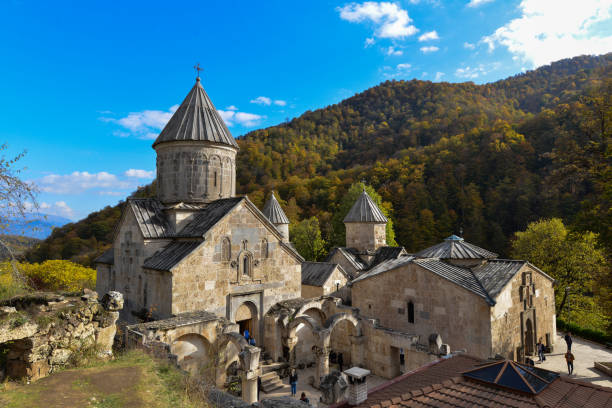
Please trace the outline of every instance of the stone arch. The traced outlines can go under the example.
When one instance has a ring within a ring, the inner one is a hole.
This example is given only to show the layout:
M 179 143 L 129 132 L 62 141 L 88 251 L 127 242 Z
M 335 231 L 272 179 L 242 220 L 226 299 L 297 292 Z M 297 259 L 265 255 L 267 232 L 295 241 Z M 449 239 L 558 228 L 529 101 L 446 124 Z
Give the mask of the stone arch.
M 250 301 L 245 301 L 237 307 L 232 317 L 234 322 L 236 322 L 239 326 L 239 334 L 244 336 L 245 329 L 249 331 L 249 336 L 254 338 L 257 344 L 264 340 L 259 335 L 259 311 L 257 305 Z
M 293 351 L 293 355 L 291 359 L 292 364 L 303 364 L 307 365 L 315 362 L 315 356 L 313 352 L 313 347 L 320 347 L 321 317 L 314 313 L 319 313 L 318 309 L 312 308 L 306 312 L 310 311 L 315 315 L 304 314 L 297 317 L 289 324 L 287 331 L 290 338 L 294 338 L 295 344 Z
M 238 258 L 238 274 L 237 278 L 238 281 L 243 280 L 246 278 L 251 279 L 253 278 L 253 255 L 250 251 L 244 250 L 239 253 Z
M 362 333 L 362 325 L 360 320 L 354 316 L 350 314 L 346 313 L 339 313 L 330 317 L 325 323 L 324 327 L 331 333 L 334 327 L 342 321 L 347 320 L 352 323 L 355 328 L 357 332 L 356 335 L 361 337 Z
M 352 343 L 352 339 L 356 337 L 361 337 L 362 333 L 362 326 L 361 321 L 351 314 L 347 313 L 339 313 L 329 317 L 325 324 L 325 335 L 322 341 L 324 348 L 329 350 L 338 356 L 342 355 L 342 360 L 345 367 L 355 362 L 360 360 L 360 356 L 355 356 Z
M 318 324 L 317 321 L 310 316 L 306 315 L 301 315 L 296 317 L 291 321 L 287 327 L 288 337 L 295 337 L 295 332 L 300 324 L 308 325 L 313 332 L 317 332 L 321 330 L 321 328 Z
M 301 314 L 310 316 L 311 317 L 316 321 L 320 327 L 323 327 L 325 322 L 326 322 L 326 317 L 324 312 L 320 308 L 314 307 L 312 307 L 302 312 Z
M 202 335 L 195 333 L 190 333 L 181 336 L 171 343 L 171 353 L 177 355 L 177 362 L 181 368 L 193 374 L 198 374 L 204 372 L 208 372 L 214 365 L 213 352 L 213 348 L 210 342 Z
M 318 309 L 322 311 L 323 307 L 323 304 L 328 300 L 326 299 L 316 298 L 318 299 L 313 299 L 305 303 L 301 306 L 299 308 L 296 312 L 295 314 L 296 316 L 304 314 L 305 311 L 313 308 Z

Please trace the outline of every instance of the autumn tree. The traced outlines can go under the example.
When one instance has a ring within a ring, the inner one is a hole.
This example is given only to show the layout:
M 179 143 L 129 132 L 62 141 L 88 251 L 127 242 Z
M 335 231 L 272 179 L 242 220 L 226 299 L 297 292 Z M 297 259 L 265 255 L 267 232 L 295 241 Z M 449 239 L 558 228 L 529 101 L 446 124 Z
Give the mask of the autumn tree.
M 313 216 L 313 217 L 303 220 L 297 224 L 290 224 L 290 234 L 291 240 L 294 244 L 298 252 L 308 261 L 319 261 L 325 254 L 325 242 L 322 238 L 318 219 Z

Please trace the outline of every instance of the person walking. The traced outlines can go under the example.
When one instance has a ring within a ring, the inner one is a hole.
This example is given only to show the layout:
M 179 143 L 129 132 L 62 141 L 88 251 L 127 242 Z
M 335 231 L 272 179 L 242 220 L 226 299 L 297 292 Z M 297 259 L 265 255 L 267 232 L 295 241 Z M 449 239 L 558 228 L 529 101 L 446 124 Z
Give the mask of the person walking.
M 564 337 L 564 339 L 566 343 L 568 352 L 571 352 L 571 348 L 572 346 L 573 340 L 571 336 L 571 332 L 568 331 Z
M 567 363 L 568 369 L 568 374 L 571 375 L 573 374 L 573 369 L 574 355 L 568 350 L 565 354 L 565 358 Z
M 540 338 L 537 344 L 537 353 L 538 351 L 539 362 L 543 362 L 545 360 L 544 353 L 544 344 L 542 343 L 542 339 Z
M 244 337 L 248 342 L 250 334 L 248 329 L 245 329 L 244 332 Z
M 298 375 L 295 369 L 292 369 L 289 378 L 289 380 L 291 388 L 291 396 L 295 398 L 297 391 L 297 387 Z

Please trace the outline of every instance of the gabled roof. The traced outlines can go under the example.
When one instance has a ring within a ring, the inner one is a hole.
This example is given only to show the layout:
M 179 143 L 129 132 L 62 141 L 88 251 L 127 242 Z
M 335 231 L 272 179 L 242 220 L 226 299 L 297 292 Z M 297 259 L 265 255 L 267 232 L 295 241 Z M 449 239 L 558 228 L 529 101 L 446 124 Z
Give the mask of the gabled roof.
M 355 250 L 351 248 L 341 247 L 336 247 L 331 251 L 326 259 L 328 263 L 336 253 L 340 253 L 357 271 L 361 271 L 366 269 L 367 265 L 361 260 Z
M 302 283 L 303 285 L 318 286 L 318 287 L 323 286 L 332 274 L 335 269 L 338 268 L 342 274 L 349 278 L 343 268 L 338 264 L 323 262 L 303 262 L 301 269 Z
M 506 285 L 527 262 L 519 260 L 509 260 L 495 259 L 493 260 L 489 260 L 485 263 L 476 267 L 472 268 L 474 274 L 492 298 L 495 298 L 502 290 Z
M 275 196 L 273 191 L 269 199 L 265 204 L 262 213 L 274 224 L 289 224 L 290 222 L 282 209 Z
M 158 143 L 177 141 L 204 141 L 218 143 L 238 148 L 237 144 L 224 122 L 201 85 L 199 77 L 197 78 L 196 83 L 182 103 L 168 122 L 154 143 L 154 148 Z
M 157 252 L 144 261 L 143 268 L 165 271 L 169 271 L 194 250 L 204 241 L 174 241 L 163 249 Z
M 343 221 L 345 223 L 387 223 L 387 219 L 365 190 L 364 190 L 349 211 Z
M 455 235 L 451 235 L 450 237 L 446 238 L 443 242 L 425 249 L 414 255 L 420 258 L 458 259 L 490 259 L 497 258 L 497 254 L 464 241 L 464 239 Z
M 103 253 L 92 262 L 95 264 L 104 264 L 113 265 L 114 263 L 114 251 L 112 247 L 111 247 Z
M 245 197 L 234 197 L 230 198 L 219 199 L 211 202 L 202 210 L 197 213 L 194 217 L 181 231 L 176 234 L 177 237 L 190 238 L 201 238 L 217 223 L 227 214 L 242 201 L 246 199 Z
M 154 239 L 167 238 L 172 236 L 172 231 L 169 223 L 162 209 L 163 209 L 161 202 L 153 198 L 137 198 L 129 198 L 128 203 L 134 214 L 139 227 L 145 239 Z
M 370 263 L 368 268 L 371 268 L 387 260 L 392 259 L 396 259 L 403 255 L 407 255 L 406 250 L 402 247 L 383 246 L 377 249 L 374 257 Z
M 412 262 L 415 258 L 412 256 L 403 256 L 401 257 L 387 260 L 382 262 L 376 266 L 368 270 L 353 280 L 353 283 L 370 278 L 379 274 L 395 269 Z
M 494 305 L 496 303 L 490 295 L 486 291 L 481 283 L 470 269 L 461 267 L 444 262 L 436 259 L 427 258 L 425 259 L 416 259 L 412 262 L 454 283 L 472 292 L 485 299 L 490 305 Z

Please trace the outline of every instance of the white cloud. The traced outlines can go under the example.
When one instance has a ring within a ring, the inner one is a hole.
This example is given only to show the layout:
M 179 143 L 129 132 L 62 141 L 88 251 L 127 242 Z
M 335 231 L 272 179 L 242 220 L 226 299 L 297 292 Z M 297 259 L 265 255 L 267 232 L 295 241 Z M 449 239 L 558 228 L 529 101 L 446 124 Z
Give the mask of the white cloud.
M 273 103 L 278 106 L 286 106 L 287 104 L 287 102 L 283 100 L 274 100 L 274 102 Z
M 463 45 L 464 48 L 472 50 L 475 49 L 475 44 L 467 42 L 464 42 Z
M 496 62 L 485 65 L 486 64 L 480 64 L 477 66 L 469 66 L 458 68 L 455 72 L 455 76 L 466 79 L 475 79 L 481 76 L 489 73 L 500 68 L 502 63 Z
M 62 175 L 58 174 L 48 174 L 36 182 L 41 191 L 48 193 L 64 194 L 67 193 L 80 193 L 86 190 L 98 188 L 129 188 L 132 184 L 124 180 L 120 180 L 116 175 L 106 172 L 90 173 L 86 171 L 76 171 L 69 174 Z
M 396 66 L 397 70 L 406 71 L 411 69 L 411 64 L 409 63 L 401 63 Z
M 234 105 L 229 105 L 231 106 L 226 107 L 226 110 L 230 110 L 234 111 L 239 109 Z
M 127 177 L 137 178 L 144 179 L 153 179 L 155 176 L 155 171 L 150 171 L 139 169 L 129 169 L 123 174 Z
M 436 72 L 435 79 L 435 81 L 440 81 L 445 74 L 446 73 L 440 72 Z
M 369 1 L 361 4 L 355 3 L 350 3 L 342 7 L 336 9 L 340 14 L 341 18 L 347 21 L 357 23 L 368 21 L 374 24 L 376 28 L 374 35 L 380 38 L 403 38 L 415 34 L 418 30 L 414 25 L 410 24 L 412 20 L 409 16 L 407 11 L 401 8 L 399 4 L 388 2 L 377 2 Z
M 467 7 L 477 7 L 483 4 L 490 2 L 494 0 L 470 0 L 470 1 L 467 5 Z
M 430 53 L 435 52 L 439 50 L 439 48 L 435 46 L 425 46 L 420 48 L 420 50 L 424 53 Z
M 264 96 L 260 96 L 250 101 L 250 103 L 251 103 L 268 106 L 272 104 L 272 102 L 271 98 Z
M 612 0 L 523 0 L 518 7 L 523 15 L 510 21 L 498 29 L 492 34 L 482 38 L 483 42 L 489 45 L 490 51 L 499 45 L 507 47 L 508 51 L 534 67 L 544 65 L 556 60 L 584 54 L 598 54 L 610 52 L 612 48 L 612 35 L 598 32 L 597 27 L 610 27 Z
M 74 218 L 74 210 L 64 201 L 57 201 L 56 203 L 50 204 L 46 202 L 40 202 L 39 208 L 43 214 L 55 215 L 64 217 L 69 218 Z
M 218 110 L 218 112 L 228 127 L 237 124 L 247 127 L 257 126 L 265 117 L 265 116 L 250 113 L 234 111 L 228 111 Z
M 136 136 L 143 139 L 155 139 L 159 133 L 170 119 L 179 106 L 174 104 L 168 111 L 150 110 L 146 110 L 139 112 L 130 112 L 127 116 L 118 119 L 107 117 L 101 117 L 100 120 L 107 122 L 114 123 L 126 129 L 121 131 L 114 131 L 113 135 L 120 137 Z
M 404 51 L 395 49 L 393 46 L 391 46 L 389 47 L 384 49 L 386 55 L 393 56 L 399 56 L 403 55 L 403 52 Z
M 427 32 L 418 37 L 418 41 L 421 42 L 434 40 L 438 40 L 439 38 L 437 31 L 434 30 L 434 31 Z
M 373 38 L 366 38 L 364 45 L 364 48 L 367 48 L 375 44 L 375 39 Z

